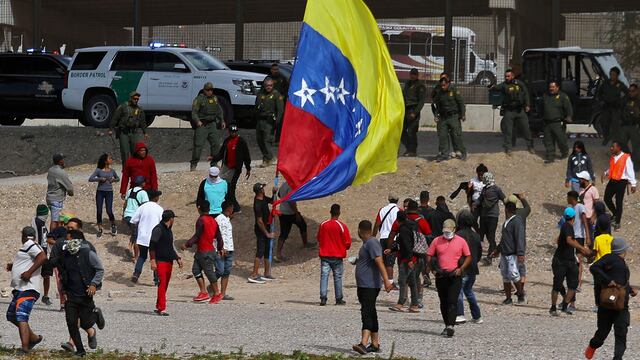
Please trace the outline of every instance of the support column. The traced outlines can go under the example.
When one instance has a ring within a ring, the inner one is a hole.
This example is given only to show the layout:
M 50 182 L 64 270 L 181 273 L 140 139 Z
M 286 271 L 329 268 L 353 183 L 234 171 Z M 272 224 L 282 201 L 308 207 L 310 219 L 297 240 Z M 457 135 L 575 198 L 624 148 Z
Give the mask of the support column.
M 40 28 L 41 21 L 40 17 L 41 11 L 41 0 L 33 0 L 33 26 L 32 33 L 33 37 L 32 42 L 32 48 L 35 50 L 40 50 L 42 41 L 41 36 L 41 26 Z
M 451 79 L 456 79 L 453 69 L 454 59 L 452 38 L 453 16 L 453 0 L 445 0 L 445 14 L 444 25 L 445 29 L 444 36 L 444 70 L 449 74 Z
M 236 0 L 235 17 L 235 60 L 244 60 L 244 0 Z
M 133 27 L 134 31 L 133 46 L 142 46 L 142 23 L 141 19 L 142 13 L 141 6 L 142 0 L 133 0 Z
M 551 17 L 550 15 L 551 23 L 551 47 L 559 47 L 560 35 L 561 20 L 560 7 L 560 0 L 551 0 Z

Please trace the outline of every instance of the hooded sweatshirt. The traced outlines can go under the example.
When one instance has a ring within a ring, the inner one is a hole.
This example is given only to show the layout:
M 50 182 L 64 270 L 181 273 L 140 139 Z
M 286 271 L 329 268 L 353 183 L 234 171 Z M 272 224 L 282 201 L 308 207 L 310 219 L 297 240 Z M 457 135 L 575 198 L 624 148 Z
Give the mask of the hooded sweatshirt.
M 120 193 L 124 195 L 127 190 L 127 186 L 133 188 L 135 179 L 138 176 L 144 176 L 146 180 L 144 190 L 158 189 L 158 180 L 155 162 L 153 158 L 148 152 L 148 148 L 144 142 L 138 142 L 135 146 L 133 155 L 127 159 L 123 169 L 122 180 L 120 189 Z M 141 159 L 137 153 L 137 152 L 143 148 L 147 148 L 147 156 Z
M 606 232 L 607 233 L 611 234 L 611 215 L 607 213 L 606 206 L 602 201 L 597 201 L 594 205 L 594 209 L 596 217 L 596 227 L 594 237 L 598 237 L 601 233 L 598 229 L 606 225 L 608 228 Z

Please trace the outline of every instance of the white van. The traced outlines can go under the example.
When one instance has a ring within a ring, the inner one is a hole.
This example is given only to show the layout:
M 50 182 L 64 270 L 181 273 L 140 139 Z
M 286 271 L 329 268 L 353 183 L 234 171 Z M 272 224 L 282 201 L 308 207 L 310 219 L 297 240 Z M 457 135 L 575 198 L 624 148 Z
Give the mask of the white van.
M 134 90 L 142 94 L 139 104 L 145 111 L 149 125 L 157 115 L 169 115 L 189 120 L 193 101 L 206 82 L 212 82 L 215 88 L 214 92 L 223 108 L 225 121 L 230 122 L 237 116 L 249 114 L 255 103 L 255 96 L 260 89 L 264 75 L 231 70 L 220 61 L 207 53 L 196 49 L 168 47 L 117 46 L 119 47 L 97 47 L 80 49 L 76 51 L 69 67 L 67 86 L 62 93 L 62 100 L 65 108 L 82 112 L 81 121 L 85 126 L 107 127 L 117 105 L 128 100 L 128 94 Z

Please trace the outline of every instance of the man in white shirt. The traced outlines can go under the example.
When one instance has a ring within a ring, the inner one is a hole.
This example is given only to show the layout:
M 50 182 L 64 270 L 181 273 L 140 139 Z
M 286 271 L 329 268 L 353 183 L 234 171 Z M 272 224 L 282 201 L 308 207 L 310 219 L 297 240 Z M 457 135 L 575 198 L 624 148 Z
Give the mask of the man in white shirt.
M 224 201 L 222 204 L 222 213 L 215 218 L 224 243 L 223 249 L 216 258 L 216 276 L 221 279 L 221 294 L 223 295 L 222 300 L 233 300 L 233 297 L 226 294 L 231 270 L 233 266 L 234 256 L 233 231 L 231 221 L 230 221 L 233 216 L 234 209 L 234 205 L 232 201 Z
M 18 327 L 21 341 L 21 353 L 27 353 L 36 345 L 42 341 L 43 337 L 34 333 L 29 326 L 29 317 L 33 306 L 39 297 L 42 290 L 42 286 L 43 280 L 41 274 L 41 267 L 47 260 L 46 254 L 40 246 L 35 242 L 36 238 L 36 232 L 34 228 L 30 227 L 25 227 L 22 231 L 22 246 L 16 254 L 13 263 L 7 264 L 6 270 L 11 272 L 11 283 L 13 297 L 6 314 L 7 320 Z
M 623 210 L 623 204 L 624 196 L 628 186 L 631 185 L 631 193 L 635 193 L 637 184 L 632 160 L 630 154 L 622 152 L 622 145 L 615 140 L 610 147 L 611 153 L 609 170 L 605 171 L 602 178 L 604 184 L 605 178 L 609 180 L 605 188 L 604 201 L 614 217 L 612 225 L 615 230 L 620 230 L 621 217 Z M 612 200 L 615 195 L 615 204 Z
M 163 192 L 152 189 L 147 191 L 150 201 L 143 204 L 136 210 L 130 221 L 133 224 L 137 224 L 137 235 L 136 244 L 139 255 L 136 262 L 134 272 L 131 279 L 132 283 L 137 283 L 139 277 L 142 271 L 145 262 L 147 258 L 151 235 L 153 228 L 161 222 L 162 214 L 164 210 L 158 203 L 160 197 Z M 154 271 L 154 283 L 158 284 L 158 280 Z
M 392 248 L 394 240 L 389 238 L 392 227 L 396 220 L 398 211 L 400 210 L 397 204 L 399 200 L 399 196 L 390 194 L 388 197 L 389 204 L 381 208 L 378 212 L 373 231 L 373 236 L 379 235 L 380 242 L 383 250 L 383 259 L 389 279 L 393 282 L 393 270 L 396 258 L 396 252 L 392 251 L 387 254 L 384 253 L 384 250 Z

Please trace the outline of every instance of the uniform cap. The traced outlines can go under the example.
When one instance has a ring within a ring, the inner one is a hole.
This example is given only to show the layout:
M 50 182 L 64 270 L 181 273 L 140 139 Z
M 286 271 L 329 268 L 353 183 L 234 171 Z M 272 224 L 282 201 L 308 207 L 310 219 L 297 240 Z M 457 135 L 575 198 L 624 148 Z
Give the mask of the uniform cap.
M 136 176 L 134 180 L 134 185 L 139 186 L 143 184 L 146 180 L 146 178 L 144 176 L 140 175 L 138 176 Z
M 443 231 L 454 232 L 456 227 L 456 224 L 454 220 L 452 219 L 447 219 L 443 224 Z
M 214 177 L 215 177 L 219 176 L 220 172 L 220 170 L 219 168 L 214 166 L 209 169 L 209 176 Z
M 258 193 L 267 185 L 264 183 L 255 183 L 253 187 L 253 189 L 254 193 Z
M 567 207 L 564 211 L 564 215 L 565 219 L 572 219 L 574 218 L 576 214 L 575 210 L 571 207 Z
M 53 158 L 53 163 L 56 164 L 60 162 L 61 160 L 65 159 L 65 155 L 61 153 L 57 153 L 53 155 L 52 160 Z
M 162 221 L 165 222 L 173 218 L 177 217 L 173 211 L 171 210 L 164 210 L 162 214 Z
M 230 124 L 229 130 L 232 132 L 237 132 L 238 130 L 238 128 L 236 124 L 232 124 L 231 126 Z
M 41 216 L 48 215 L 49 211 L 47 205 L 43 204 L 39 204 L 36 209 L 36 214 L 37 216 Z
M 205 90 L 214 89 L 213 83 L 211 82 L 207 82 L 206 84 L 205 82 L 203 89 Z
M 414 68 L 413 67 L 410 71 L 410 74 L 419 74 L 418 69 Z
M 516 208 L 521 209 L 524 207 L 522 203 L 515 194 L 512 194 L 508 196 L 505 202 L 506 203 L 514 203 L 516 206 Z
M 591 181 L 591 177 L 588 171 L 582 171 L 576 174 L 576 175 L 578 179 L 583 179 L 587 181 Z
M 624 240 L 626 239 L 615 237 L 611 243 L 611 252 L 614 254 L 621 254 L 625 252 L 628 248 L 629 246 L 626 240 Z
M 129 93 L 129 97 L 132 98 L 135 96 L 141 96 L 140 93 L 139 93 L 136 91 L 132 91 Z
M 30 239 L 35 239 L 36 235 L 36 231 L 33 227 L 29 226 L 22 228 L 22 236 Z

